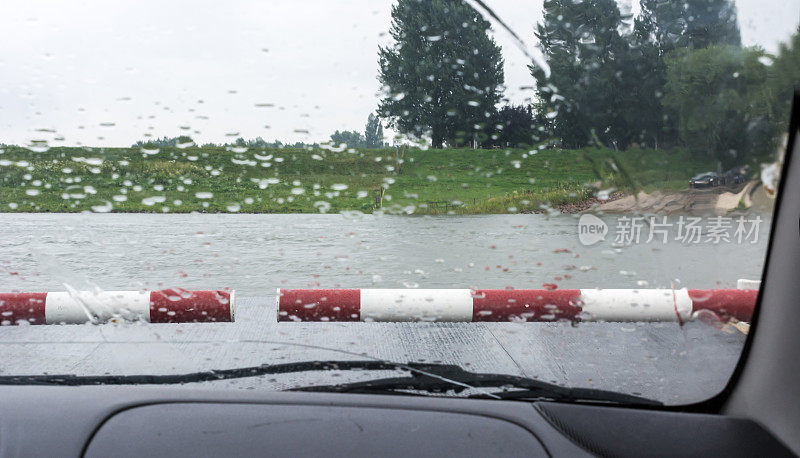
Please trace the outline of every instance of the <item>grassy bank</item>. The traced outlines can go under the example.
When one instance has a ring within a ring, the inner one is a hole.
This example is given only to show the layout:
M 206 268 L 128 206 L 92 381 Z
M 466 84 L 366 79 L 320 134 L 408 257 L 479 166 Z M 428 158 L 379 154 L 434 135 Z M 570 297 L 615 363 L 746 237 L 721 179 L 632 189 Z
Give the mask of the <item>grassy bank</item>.
M 0 166 L 0 211 L 33 212 L 226 212 L 279 213 L 361 211 L 370 213 L 381 207 L 384 211 L 410 213 L 503 213 L 534 210 L 544 204 L 555 205 L 576 202 L 592 197 L 597 189 L 615 188 L 620 189 L 672 190 L 684 188 L 690 175 L 712 168 L 712 164 L 691 158 L 685 153 L 635 149 L 622 152 L 597 149 L 571 150 L 404 150 L 390 149 L 335 151 L 327 149 L 273 149 L 233 150 L 222 148 L 164 148 L 156 150 L 133 148 L 53 148 L 40 153 L 17 147 L 2 147 Z

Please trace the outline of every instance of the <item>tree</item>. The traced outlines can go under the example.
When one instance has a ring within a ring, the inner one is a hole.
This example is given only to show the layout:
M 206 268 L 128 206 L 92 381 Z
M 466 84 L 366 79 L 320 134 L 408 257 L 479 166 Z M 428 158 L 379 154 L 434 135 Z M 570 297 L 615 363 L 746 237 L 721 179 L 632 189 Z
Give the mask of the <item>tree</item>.
M 366 148 L 379 148 L 383 146 L 383 131 L 380 119 L 370 112 L 365 128 L 365 132 L 364 136 L 365 140 L 364 144 Z
M 384 137 L 383 127 L 381 122 L 379 122 L 376 134 L 376 138 L 379 140 L 380 144 L 379 146 L 382 147 L 388 146 L 388 143 L 387 143 L 383 141 Z
M 531 106 L 534 126 L 536 138 L 533 140 L 538 141 L 554 138 L 554 133 L 553 120 L 555 113 L 548 110 L 548 105 L 540 99 L 535 101 Z
M 633 84 L 626 85 L 634 90 L 625 93 L 633 96 L 640 102 L 632 104 L 627 112 L 629 126 L 640 135 L 638 141 L 656 147 L 661 143 L 668 143 L 677 137 L 677 121 L 674 114 L 661 108 L 666 80 L 666 68 L 665 59 L 668 54 L 678 49 L 701 49 L 713 44 L 739 46 L 741 42 L 735 5 L 732 0 L 688 0 L 684 1 L 640 0 L 641 11 L 635 21 L 634 32 L 631 38 L 631 71 L 627 72 Z
M 539 137 L 536 132 L 532 108 L 528 106 L 521 105 L 517 106 L 513 105 L 506 105 L 499 110 L 494 119 L 494 123 L 493 127 L 495 131 L 492 135 L 491 145 L 506 147 L 520 147 L 532 145 Z
M 657 45 L 650 39 L 651 35 L 645 15 L 635 19 L 633 32 L 629 39 L 630 44 L 627 54 L 622 58 L 627 68 L 621 74 L 623 92 L 619 95 L 625 98 L 625 108 L 622 115 L 631 134 L 630 141 L 656 148 L 668 142 L 674 135 L 673 123 L 666 119 L 661 101 L 664 91 L 666 67 Z
M 770 77 L 770 90 L 774 115 L 779 121 L 777 134 L 785 133 L 790 114 L 792 98 L 794 93 L 800 91 L 800 27 L 787 43 L 781 43 L 778 53 L 769 69 Z
M 680 48 L 701 49 L 713 44 L 741 46 L 741 38 L 738 24 L 736 8 L 732 0 L 690 0 L 676 1 L 654 0 L 640 0 L 641 12 L 636 22 L 651 34 L 650 39 L 657 47 L 661 56 L 671 51 Z
M 347 147 L 356 148 L 364 147 L 365 143 L 365 139 L 363 135 L 356 131 L 341 131 L 336 130 L 330 137 L 333 144 L 340 145 L 345 144 Z
M 544 0 L 544 21 L 537 27 L 536 34 L 543 52 L 547 56 L 551 74 L 547 78 L 539 67 L 531 67 L 532 75 L 536 78 L 539 97 L 546 112 L 553 113 L 552 127 L 554 135 L 560 139 L 565 146 L 572 147 L 584 146 L 596 138 L 605 143 L 626 144 L 630 133 L 622 115 L 623 103 L 620 73 L 624 68 L 622 59 L 627 51 L 628 44 L 618 31 L 621 27 L 621 15 L 614 0 L 585 0 L 581 2 L 570 0 Z
M 685 32 L 690 42 L 690 46 L 695 49 L 700 49 L 715 44 L 720 45 L 741 46 L 741 37 L 738 24 L 736 7 L 732 0 L 689 0 L 684 3 L 680 2 L 674 2 L 679 5 L 683 4 L 685 9 L 683 17 L 686 21 Z
M 388 92 L 379 105 L 379 115 L 388 121 L 390 126 L 402 133 L 422 137 L 429 134 L 433 148 L 441 148 L 445 142 L 450 145 L 464 144 L 474 139 L 486 137 L 485 129 L 489 124 L 501 95 L 501 86 L 504 82 L 503 61 L 499 46 L 487 34 L 491 24 L 463 0 L 399 0 L 392 10 L 392 23 L 390 34 L 394 41 L 393 45 L 379 48 L 379 80 Z
M 191 137 L 184 135 L 183 135 L 174 139 L 174 146 L 194 146 L 194 141 Z
M 176 137 L 165 137 L 153 139 L 149 139 L 145 141 L 138 141 L 132 146 L 137 147 L 168 147 L 180 145 L 184 147 L 194 145 L 194 142 L 192 138 L 188 136 L 183 135 Z
M 735 46 L 712 45 L 699 50 L 683 49 L 674 51 L 666 60 L 667 72 L 666 92 L 663 100 L 665 108 L 675 111 L 678 121 L 677 128 L 681 140 L 693 154 L 717 159 L 723 166 L 730 167 L 773 152 L 776 144 L 776 125 L 782 122 L 776 116 L 771 103 L 770 90 L 767 84 L 769 69 L 761 61 L 766 55 L 760 48 L 742 48 Z
M 538 66 L 530 68 L 536 80 L 543 111 L 552 115 L 552 132 L 565 146 L 580 147 L 598 139 L 602 143 L 623 147 L 633 142 L 657 147 L 675 136 L 677 122 L 673 113 L 661 107 L 666 79 L 666 55 L 678 49 L 700 49 L 712 44 L 740 46 L 741 40 L 733 0 L 688 0 L 684 1 L 640 0 L 641 12 L 635 20 L 632 34 L 627 34 L 615 0 L 546 0 L 544 4 L 544 20 L 535 31 L 552 71 L 548 78 Z

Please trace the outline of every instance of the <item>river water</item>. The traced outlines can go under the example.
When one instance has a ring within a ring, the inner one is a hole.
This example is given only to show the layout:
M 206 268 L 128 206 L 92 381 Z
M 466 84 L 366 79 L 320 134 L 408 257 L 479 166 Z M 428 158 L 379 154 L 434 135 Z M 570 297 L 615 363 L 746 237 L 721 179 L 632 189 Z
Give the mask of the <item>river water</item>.
M 473 371 L 519 375 L 569 386 L 592 387 L 641 395 L 671 404 L 698 402 L 721 391 L 737 363 L 746 336 L 737 330 L 696 321 L 687 323 L 436 323 L 277 323 L 275 288 L 333 287 L 420 288 L 537 288 L 554 283 L 560 288 L 735 287 L 737 278 L 760 278 L 767 244 L 769 217 L 764 215 L 757 242 L 680 243 L 673 240 L 646 243 L 646 230 L 639 243 L 613 245 L 617 216 L 602 216 L 610 231 L 605 240 L 587 247 L 578 240 L 578 219 L 572 216 L 518 215 L 415 217 L 358 215 L 0 214 L 0 291 L 58 291 L 66 288 L 153 289 L 178 286 L 189 289 L 231 288 L 237 290 L 236 323 L 149 324 L 140 322 L 97 325 L 0 327 L 0 374 L 168 374 L 301 361 L 376 358 L 398 362 L 437 362 L 455 364 Z M 204 388 L 278 390 L 313 384 L 331 384 L 397 375 L 364 372 L 302 373 L 203 383 Z
M 638 244 L 614 246 L 614 228 L 618 225 L 616 217 L 604 216 L 610 231 L 605 240 L 587 247 L 578 241 L 578 218 L 568 215 L 505 215 L 418 217 L 358 215 L 154 214 L 0 214 L 0 288 L 4 291 L 63 291 L 65 283 L 78 289 L 93 287 L 105 289 L 159 289 L 172 286 L 190 289 L 235 289 L 240 297 L 270 295 L 277 287 L 424 288 L 540 288 L 545 282 L 563 288 L 609 288 L 685 286 L 691 288 L 735 287 L 737 278 L 760 278 L 769 230 L 768 218 L 760 225 L 758 241 L 682 243 L 671 238 L 666 244 L 657 236 L 648 244 L 646 226 Z

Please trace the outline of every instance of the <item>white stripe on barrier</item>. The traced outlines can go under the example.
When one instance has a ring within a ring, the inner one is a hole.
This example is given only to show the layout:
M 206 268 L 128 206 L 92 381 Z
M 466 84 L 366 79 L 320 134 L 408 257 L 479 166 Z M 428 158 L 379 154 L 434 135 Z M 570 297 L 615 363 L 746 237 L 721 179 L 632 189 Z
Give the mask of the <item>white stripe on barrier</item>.
M 101 321 L 106 321 L 118 315 L 130 319 L 140 318 L 150 322 L 150 291 L 79 291 L 77 292 L 48 292 L 46 298 L 45 315 L 47 324 L 55 323 L 76 324 L 88 322 L 95 316 Z
M 449 290 L 435 289 L 362 289 L 360 293 L 360 311 L 361 321 L 408 321 L 412 320 L 427 321 L 468 322 L 472 320 L 473 314 L 473 298 L 470 289 L 453 289 Z
M 679 290 L 655 289 L 632 290 L 628 289 L 581 289 L 582 313 L 588 315 L 582 320 L 587 321 L 686 321 L 691 318 L 692 308 L 692 302 L 687 289 L 683 288 Z
M 737 281 L 737 289 L 745 289 L 756 290 L 760 289 L 761 280 L 739 279 Z
M 235 322 L 235 290 L 231 290 L 230 293 L 228 301 L 229 310 L 230 318 L 230 322 Z

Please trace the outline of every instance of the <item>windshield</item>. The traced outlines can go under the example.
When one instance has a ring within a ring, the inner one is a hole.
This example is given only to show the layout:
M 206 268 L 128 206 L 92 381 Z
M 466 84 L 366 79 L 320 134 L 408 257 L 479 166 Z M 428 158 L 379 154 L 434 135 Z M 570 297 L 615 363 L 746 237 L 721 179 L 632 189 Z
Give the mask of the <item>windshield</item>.
M 365 391 L 360 382 L 397 377 L 420 381 L 369 385 L 451 397 L 518 389 L 516 398 L 601 399 L 623 403 L 648 400 L 669 404 L 695 403 L 717 394 L 727 383 L 745 343 L 761 277 L 786 141 L 791 97 L 800 79 L 800 2 L 779 0 L 537 0 L 453 0 L 210 2 L 162 1 L 70 2 L 4 0 L 0 6 L 0 27 L 8 38 L 0 46 L 0 384 L 15 376 L 75 376 L 71 383 L 174 383 L 225 389 Z M 554 387 L 602 390 L 598 392 L 554 391 Z M 124 376 L 181 376 L 191 377 L 119 379 Z

